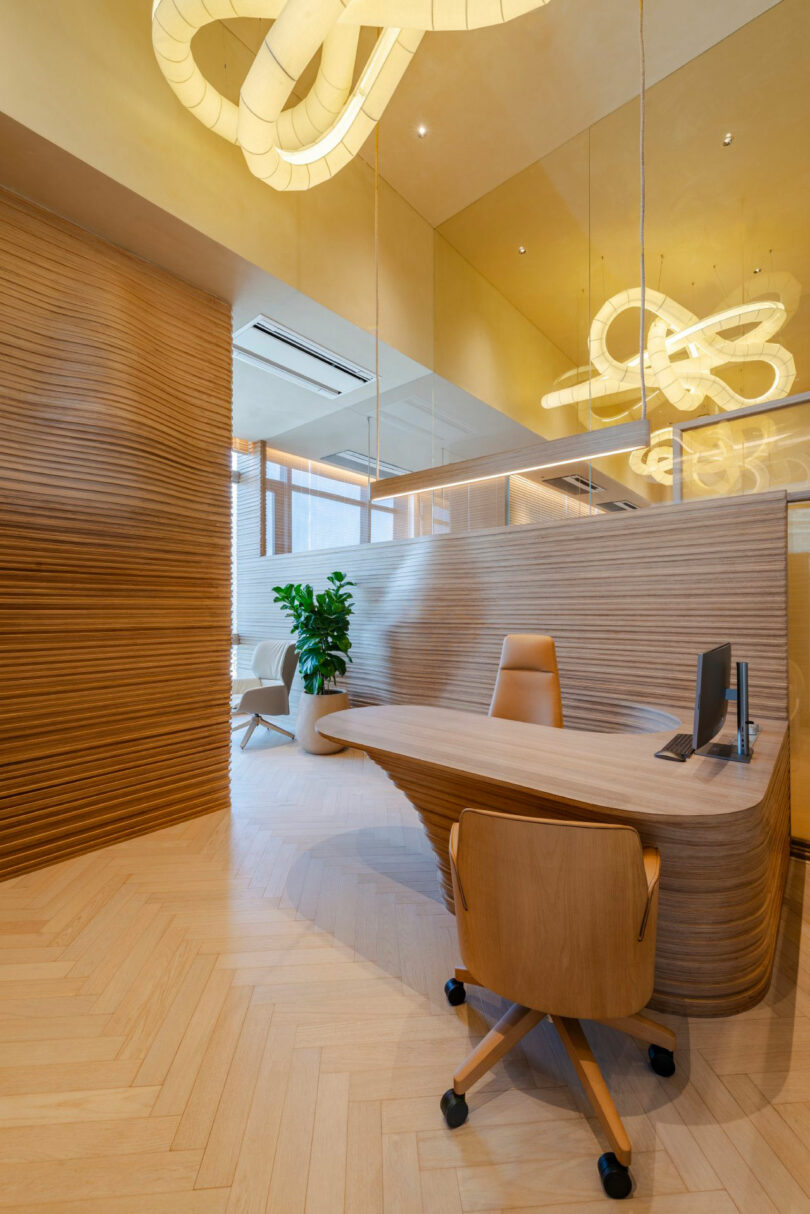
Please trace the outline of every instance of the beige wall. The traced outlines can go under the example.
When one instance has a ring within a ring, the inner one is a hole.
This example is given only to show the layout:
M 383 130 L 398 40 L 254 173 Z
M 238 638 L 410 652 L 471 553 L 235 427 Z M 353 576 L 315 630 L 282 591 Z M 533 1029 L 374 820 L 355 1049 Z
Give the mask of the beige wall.
M 435 240 L 435 370 L 441 375 L 496 407 L 520 423 L 550 438 L 575 430 L 575 413 L 567 408 L 551 413 L 540 408 L 540 396 L 544 386 L 572 367 L 570 360 L 559 350 L 437 232 Z
M 540 396 L 559 376 L 573 368 L 573 363 L 467 260 L 437 231 L 434 246 L 435 272 L 435 371 L 542 436 L 552 439 L 581 429 L 575 405 L 551 411 L 541 408 Z M 668 499 L 668 491 L 631 471 L 626 455 L 609 456 L 593 463 L 594 473 L 599 469 L 654 503 Z

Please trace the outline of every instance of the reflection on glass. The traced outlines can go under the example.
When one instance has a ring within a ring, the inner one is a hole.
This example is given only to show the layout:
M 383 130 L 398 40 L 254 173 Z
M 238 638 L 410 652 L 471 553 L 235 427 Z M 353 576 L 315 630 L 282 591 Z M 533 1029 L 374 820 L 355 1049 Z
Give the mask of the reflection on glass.
M 803 0 L 783 0 L 653 84 L 647 92 L 647 313 L 644 326 L 645 378 L 654 441 L 649 449 L 617 458 L 611 474 L 652 502 L 668 499 L 672 484 L 671 426 L 687 417 L 721 413 L 810 390 L 810 232 L 806 220 L 806 199 L 810 190 L 810 95 L 806 87 L 806 51 L 810 12 Z M 640 416 L 638 98 L 632 98 L 441 222 L 437 235 L 436 362 L 445 375 L 546 438 L 612 424 Z M 802 468 L 776 467 L 787 456 L 783 440 L 768 435 L 767 454 L 745 459 L 745 491 L 752 491 L 755 458 L 765 467 L 762 482 L 796 483 Z M 721 440 L 715 458 L 703 460 L 704 494 L 738 482 L 738 471 L 721 472 Z M 740 115 L 733 140 L 723 141 L 735 115 Z M 661 52 L 650 27 L 647 51 Z
M 362 498 L 365 486 L 363 482 L 340 477 L 335 473 L 328 475 L 320 475 L 313 470 L 313 466 L 310 460 L 306 469 L 292 468 L 292 483 L 294 487 L 303 486 L 311 494 L 320 491 L 333 494 L 338 486 L 341 495 L 358 500 Z
M 294 491 L 292 495 L 292 536 L 291 551 L 297 552 L 330 547 L 342 547 L 361 543 L 361 521 L 360 514 L 355 505 L 335 498 L 321 498 L 308 491 L 304 492 Z
M 806 487 L 810 480 L 810 401 L 728 420 L 719 416 L 716 421 L 683 433 L 682 492 L 684 499 L 764 492 L 773 489 L 797 490 Z
M 791 809 L 791 834 L 810 846 L 810 503 L 792 504 L 788 510 L 788 627 L 790 706 Z
M 650 448 L 525 478 L 513 478 L 369 506 L 367 485 L 379 450 L 381 477 L 477 457 L 632 419 L 640 414 L 638 99 L 628 87 L 626 103 L 591 110 L 592 123 L 548 152 L 522 131 L 521 169 L 448 215 L 430 233 L 429 269 L 411 280 L 401 220 L 389 205 L 376 209 L 374 291 L 369 290 L 366 328 L 352 324 L 297 296 L 293 315 L 277 319 L 370 374 L 368 381 L 328 399 L 240 363 L 234 370 L 235 412 L 249 423 L 236 433 L 268 443 L 266 510 L 267 551 L 289 551 L 293 546 L 371 542 L 571 517 L 605 509 L 639 509 L 671 498 L 673 487 L 673 425 L 711 414 L 717 423 L 687 433 L 683 496 L 693 498 L 805 485 L 810 477 L 804 412 L 766 413 L 724 423 L 726 411 L 810 389 L 810 239 L 805 210 L 810 190 L 810 93 L 806 87 L 806 31 L 810 37 L 810 9 L 804 0 L 783 0 L 650 86 L 647 100 L 647 313 L 642 344 L 652 438 Z M 578 471 L 601 485 L 583 497 L 550 483 Z M 731 143 L 722 140 L 735 114 L 746 114 Z M 401 350 L 384 340 L 387 326 L 403 337 Z

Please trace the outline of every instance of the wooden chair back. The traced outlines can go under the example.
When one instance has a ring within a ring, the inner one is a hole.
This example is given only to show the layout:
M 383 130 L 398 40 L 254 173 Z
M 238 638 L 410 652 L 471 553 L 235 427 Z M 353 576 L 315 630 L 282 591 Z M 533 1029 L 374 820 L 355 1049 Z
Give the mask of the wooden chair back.
M 563 719 L 560 684 L 554 641 L 550 636 L 527 634 L 511 634 L 504 639 L 497 677 L 489 712 L 490 716 L 522 721 L 534 724 L 562 727 Z
M 561 1016 L 591 1019 L 619 1018 L 634 1014 L 647 1004 L 653 990 L 657 904 L 658 852 L 643 850 L 638 832 L 628 826 L 511 816 L 484 810 L 466 809 L 451 833 L 450 853 L 459 941 L 463 963 L 479 984 L 516 1003 Z

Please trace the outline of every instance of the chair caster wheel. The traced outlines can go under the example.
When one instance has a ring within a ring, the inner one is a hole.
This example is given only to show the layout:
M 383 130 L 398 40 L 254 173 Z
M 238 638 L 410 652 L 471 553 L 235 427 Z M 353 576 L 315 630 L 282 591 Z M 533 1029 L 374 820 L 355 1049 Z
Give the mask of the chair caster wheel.
M 648 1056 L 651 1068 L 658 1075 L 664 1077 L 670 1077 L 674 1074 L 676 1069 L 673 1052 L 657 1045 L 650 1045 L 648 1051 Z
M 454 1129 L 464 1124 L 468 1116 L 468 1106 L 464 1095 L 458 1095 L 452 1088 L 445 1092 L 441 1099 L 440 1106 L 446 1122 L 449 1128 Z
M 629 1169 L 620 1163 L 612 1151 L 601 1155 L 598 1161 L 598 1169 L 600 1178 L 605 1194 L 612 1199 L 625 1199 L 631 1193 L 632 1185 Z
M 446 983 L 444 987 L 444 991 L 449 1004 L 452 1006 L 458 1006 L 462 1004 L 466 1001 L 466 990 L 464 984 L 454 978 L 450 978 Z

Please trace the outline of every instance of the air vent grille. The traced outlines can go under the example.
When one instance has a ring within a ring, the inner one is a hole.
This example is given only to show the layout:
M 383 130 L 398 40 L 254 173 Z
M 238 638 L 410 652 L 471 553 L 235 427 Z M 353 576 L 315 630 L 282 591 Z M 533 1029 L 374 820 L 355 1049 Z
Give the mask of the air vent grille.
M 374 377 L 370 373 L 347 361 L 341 359 L 327 350 L 276 324 L 262 320 L 253 323 L 253 329 L 269 336 L 289 347 L 302 353 L 355 379 L 360 383 L 369 383 Z
M 333 399 L 347 392 L 353 391 L 373 381 L 375 377 L 371 372 L 267 317 L 259 316 L 236 332 L 234 339 L 234 357 L 296 384 L 300 387 Z
M 546 479 L 545 483 L 559 490 L 576 496 L 604 492 L 603 487 L 594 482 L 588 477 L 578 474 L 572 474 L 564 476 Z
M 321 462 L 329 464 L 365 475 L 376 476 L 376 458 L 353 450 L 345 450 L 321 457 Z M 382 460 L 379 466 L 380 479 L 401 475 L 410 471 Z
M 600 508 L 605 511 L 610 512 L 626 512 L 635 511 L 641 508 L 636 504 L 626 500 L 617 500 L 600 503 Z

